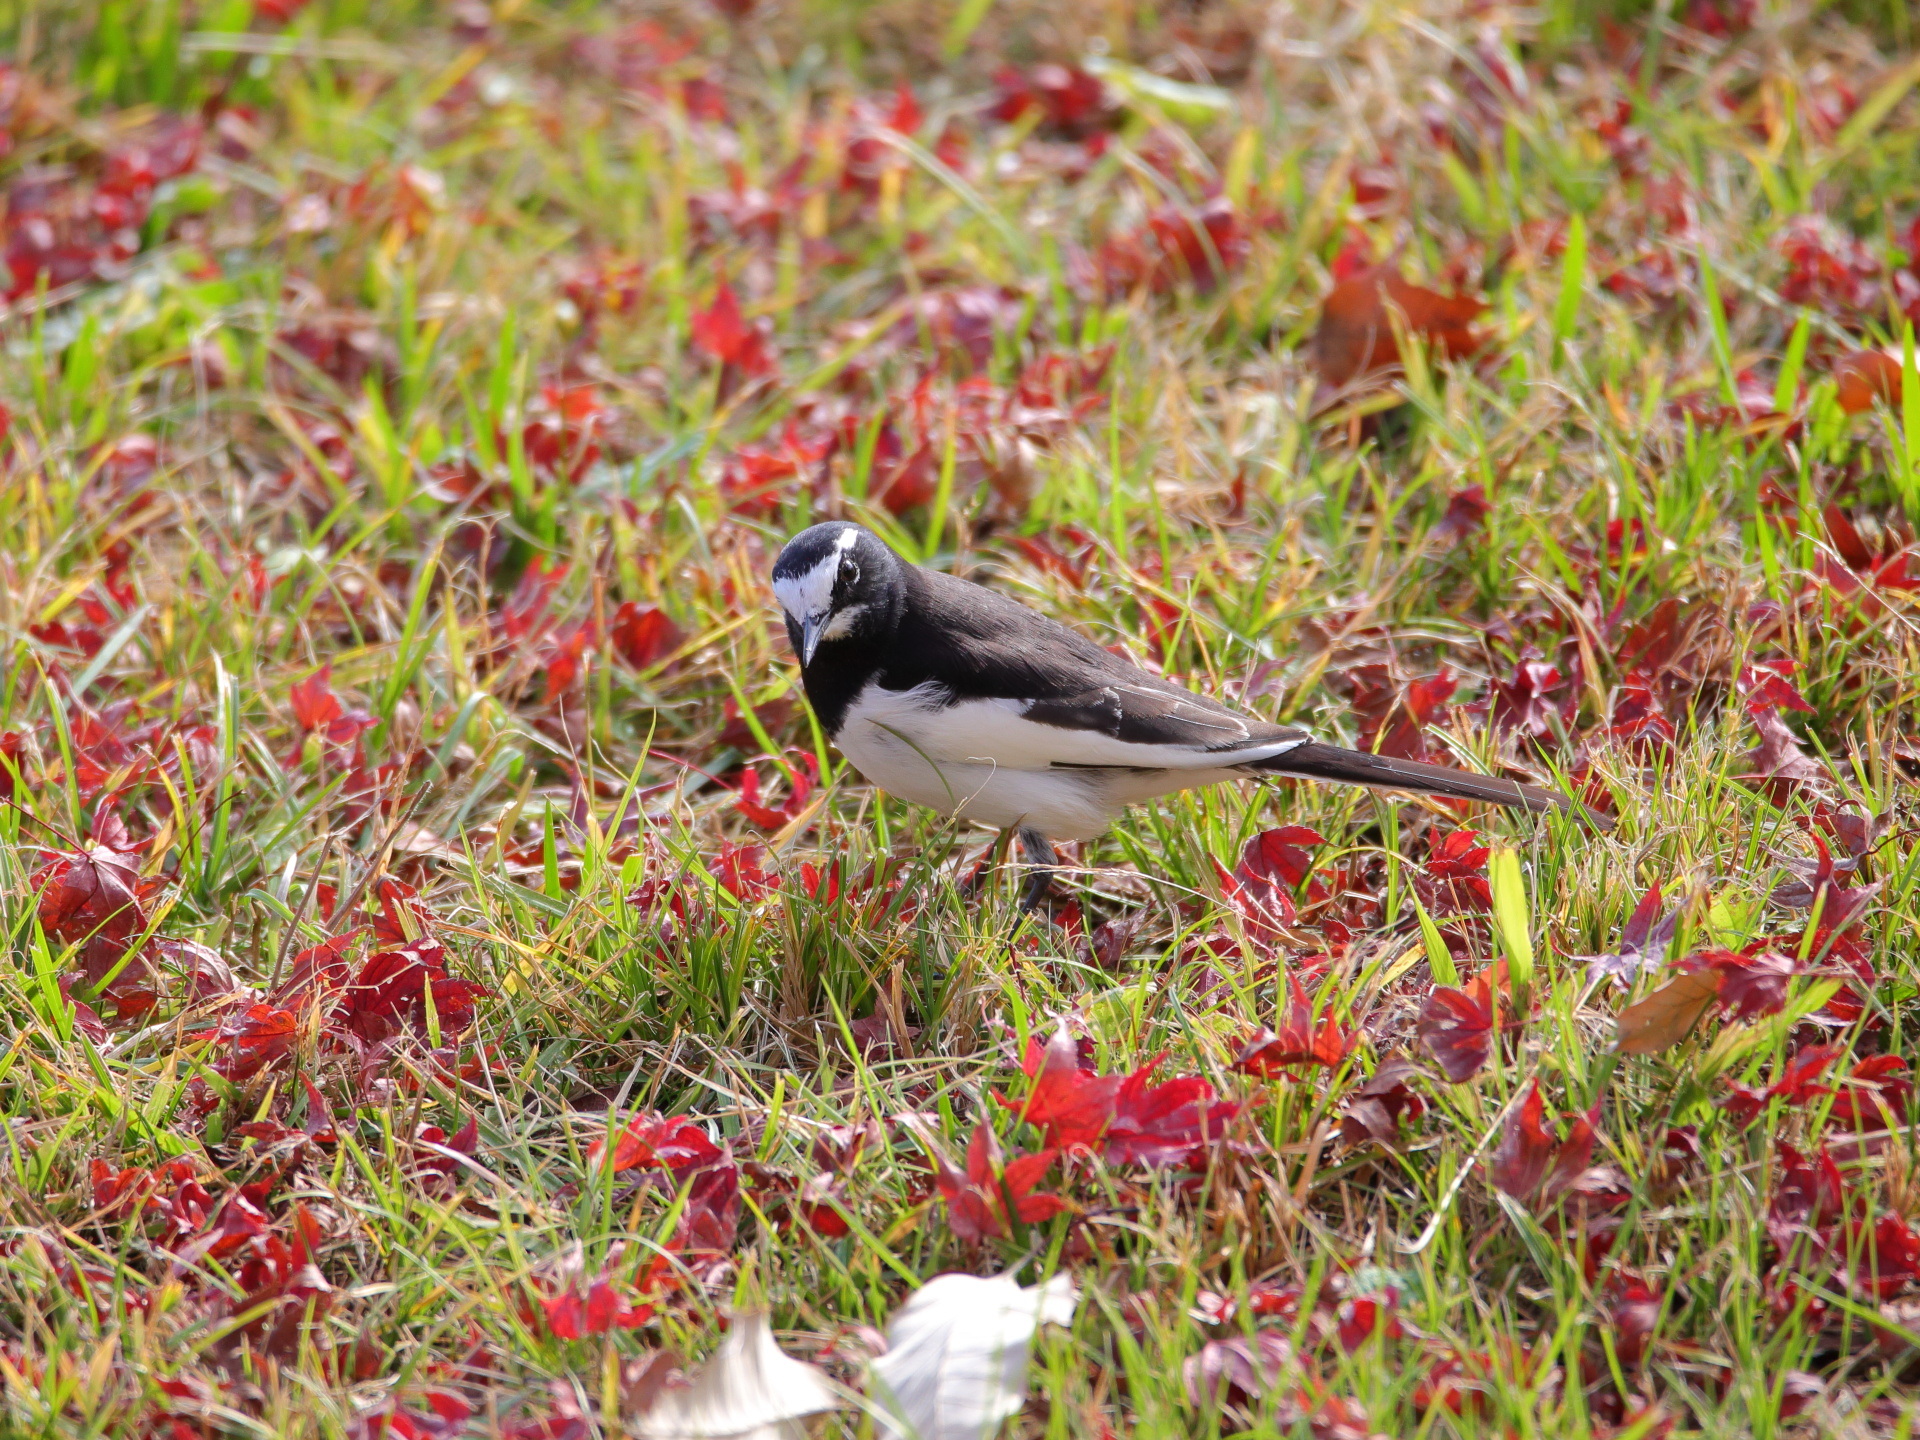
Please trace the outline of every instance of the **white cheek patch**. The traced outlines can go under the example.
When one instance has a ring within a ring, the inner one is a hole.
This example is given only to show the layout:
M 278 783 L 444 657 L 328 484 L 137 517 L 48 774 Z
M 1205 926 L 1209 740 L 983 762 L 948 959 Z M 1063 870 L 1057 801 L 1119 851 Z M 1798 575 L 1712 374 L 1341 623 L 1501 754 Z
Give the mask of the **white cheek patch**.
M 866 604 L 858 604 L 846 608 L 836 614 L 821 636 L 823 640 L 843 638 L 850 634 L 858 618 L 866 613 L 869 608 Z
M 799 620 L 828 613 L 831 609 L 833 589 L 841 557 L 837 551 L 801 575 L 778 578 L 773 581 L 773 591 L 787 613 Z

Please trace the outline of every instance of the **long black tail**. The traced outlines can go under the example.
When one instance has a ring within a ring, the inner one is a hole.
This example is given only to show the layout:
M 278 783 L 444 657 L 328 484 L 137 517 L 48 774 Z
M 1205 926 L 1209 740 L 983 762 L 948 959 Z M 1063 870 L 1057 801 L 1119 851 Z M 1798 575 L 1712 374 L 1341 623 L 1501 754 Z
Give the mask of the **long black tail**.
M 1316 742 L 1307 742 L 1272 758 L 1249 765 L 1247 769 L 1363 786 L 1486 801 L 1514 808 L 1542 811 L 1575 808 L 1568 797 L 1541 787 L 1497 777 L 1481 775 L 1437 765 L 1352 750 Z

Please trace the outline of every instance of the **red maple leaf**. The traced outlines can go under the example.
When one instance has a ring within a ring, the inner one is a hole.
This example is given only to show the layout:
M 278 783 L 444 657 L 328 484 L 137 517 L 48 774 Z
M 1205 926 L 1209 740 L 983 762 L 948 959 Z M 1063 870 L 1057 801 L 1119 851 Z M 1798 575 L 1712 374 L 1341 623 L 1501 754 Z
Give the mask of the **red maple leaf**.
M 1072 1037 L 1062 1028 L 1043 1048 L 1037 1037 L 1030 1041 L 1022 1069 L 1035 1081 L 1026 1101 L 1018 1104 L 1000 1097 L 1000 1102 L 1043 1130 L 1051 1147 L 1092 1151 L 1117 1164 L 1164 1166 L 1203 1160 L 1207 1147 L 1221 1138 L 1240 1105 L 1216 1099 L 1211 1084 L 1192 1076 L 1153 1085 L 1152 1076 L 1164 1054 L 1129 1075 L 1102 1075 L 1081 1068 L 1079 1051 Z
M 620 1329 L 636 1329 L 650 1322 L 655 1307 L 641 1299 L 631 1284 L 615 1275 L 615 1261 L 611 1260 L 586 1286 L 583 1294 L 578 1280 L 570 1276 L 549 1284 L 551 1288 L 535 1291 L 534 1297 L 550 1332 L 558 1339 L 575 1340 Z
M 1776 1080 L 1762 1092 L 1734 1082 L 1729 1082 L 1729 1097 L 1721 1102 L 1741 1127 L 1749 1126 L 1767 1107 L 1772 1100 L 1779 1099 L 1791 1106 L 1803 1105 L 1813 1098 L 1834 1093 L 1830 1087 L 1815 1083 L 1839 1055 L 1838 1047 L 1829 1045 L 1805 1047 L 1788 1060 Z
M 804 811 L 818 781 L 818 762 L 812 752 L 791 751 L 790 778 L 786 800 L 777 806 L 761 803 L 761 780 L 756 767 L 748 766 L 742 770 L 735 808 L 756 825 L 769 830 L 778 830 L 790 823 Z
M 1451 832 L 1432 846 L 1426 861 L 1413 877 L 1414 885 L 1423 905 L 1436 917 L 1491 911 L 1491 886 L 1484 870 L 1491 852 L 1488 846 L 1481 844 L 1478 832 L 1470 829 L 1460 829 Z
M 1322 835 L 1306 826 L 1289 825 L 1261 832 L 1248 842 L 1234 873 L 1245 883 L 1257 883 L 1294 888 L 1300 885 L 1310 871 L 1312 860 L 1311 847 L 1327 843 Z
M 1903 371 L 1900 359 L 1880 350 L 1856 350 L 1842 355 L 1835 361 L 1832 372 L 1837 386 L 1837 400 L 1842 410 L 1850 415 L 1862 413 L 1872 408 L 1876 402 L 1884 401 L 1890 408 L 1897 410 L 1901 403 L 1903 390 Z
M 296 723 L 306 732 L 321 729 L 344 714 L 343 706 L 330 687 L 331 666 L 326 664 L 306 679 L 292 686 L 289 695 Z
M 591 1167 L 606 1163 L 614 1172 L 652 1171 L 640 1181 L 683 1192 L 680 1224 L 671 1242 L 671 1249 L 702 1254 L 721 1254 L 732 1248 L 740 1209 L 739 1169 L 725 1145 L 715 1143 L 698 1124 L 679 1118 L 643 1115 L 632 1116 L 616 1137 L 610 1152 L 604 1141 L 596 1141 L 587 1152 Z
M 766 849 L 758 844 L 737 845 L 722 838 L 718 853 L 709 860 L 709 869 L 724 890 L 744 903 L 752 903 L 780 886 L 780 876 L 765 869 Z
M 1486 1064 L 1492 1049 L 1495 1021 L 1493 988 L 1485 971 L 1471 979 L 1465 988 L 1436 987 L 1423 1003 L 1416 1030 L 1449 1080 L 1459 1084 L 1472 1077 Z
M 1427 1101 L 1408 1083 L 1417 1072 L 1412 1062 L 1403 1054 L 1395 1053 L 1382 1060 L 1373 1076 L 1352 1093 L 1342 1108 L 1341 1137 L 1347 1145 L 1358 1145 L 1370 1139 L 1388 1147 L 1398 1142 L 1401 1117 L 1417 1118 L 1427 1110 Z
M 632 1117 L 617 1135 L 610 1156 L 610 1168 L 616 1172 L 634 1168 L 657 1168 L 680 1174 L 721 1162 L 727 1153 L 698 1124 L 679 1118 L 639 1115 Z M 605 1141 L 595 1141 L 588 1151 L 588 1166 L 597 1168 L 610 1154 Z
M 491 993 L 483 986 L 451 977 L 445 968 L 445 948 L 425 938 L 397 948 L 374 953 L 364 961 L 358 976 L 346 989 L 329 1023 L 331 1027 L 374 1043 L 408 1029 L 422 1035 L 428 1033 L 428 1006 L 431 1001 L 442 1036 L 459 1035 L 474 1022 L 474 999 Z
M 1838 1248 L 1840 1253 L 1849 1257 L 1848 1280 L 1855 1289 L 1880 1300 L 1888 1300 L 1911 1282 L 1920 1278 L 1920 1234 L 1916 1234 L 1899 1214 L 1890 1211 L 1881 1214 L 1871 1227 L 1858 1220 L 1844 1227 Z
M 1744 665 L 1737 676 L 1736 689 L 1744 697 L 1747 710 L 1755 716 L 1767 711 L 1790 710 L 1814 714 L 1814 709 L 1792 682 L 1791 677 L 1797 668 L 1796 662 L 1786 658 L 1776 658 Z
M 1547 1204 L 1572 1187 L 1589 1166 L 1596 1137 L 1593 1127 L 1598 1111 L 1575 1117 L 1564 1141 L 1545 1123 L 1544 1106 L 1537 1081 L 1532 1081 L 1522 1104 L 1509 1110 L 1500 1141 L 1489 1163 L 1489 1177 L 1495 1186 L 1532 1209 Z
M 640 671 L 648 670 L 678 649 L 684 643 L 685 635 L 660 608 L 652 607 L 642 608 L 632 601 L 621 603 L 609 628 L 609 639 L 615 652 L 633 668 Z
M 1793 960 L 1771 949 L 1765 940 L 1738 952 L 1722 949 L 1707 949 L 1693 953 L 1679 963 L 1681 973 L 1713 972 L 1717 980 L 1717 998 L 1738 1021 L 1778 1013 L 1784 1009 L 1789 983 L 1798 970 Z
M 1604 1292 L 1607 1320 L 1613 1336 L 1614 1352 L 1624 1367 L 1637 1367 L 1647 1353 L 1648 1343 L 1661 1313 L 1663 1301 L 1662 1292 L 1639 1276 L 1622 1271 L 1613 1277 Z
M 1905 1077 L 1908 1063 L 1898 1055 L 1882 1054 L 1859 1061 L 1840 1087 L 1829 1114 L 1833 1124 L 1856 1130 L 1889 1129 L 1905 1121 L 1914 1083 Z
M 126 943 L 145 928 L 147 920 L 143 902 L 150 889 L 127 856 L 101 844 L 84 853 L 57 852 L 30 878 L 29 885 L 39 892 L 38 916 L 49 937 L 68 942 L 95 939 Z
M 1289 1073 L 1290 1067 L 1311 1065 L 1335 1068 L 1350 1054 L 1359 1041 L 1357 1033 L 1344 1029 L 1331 1015 L 1322 1015 L 1316 1023 L 1312 1002 L 1295 977 L 1289 975 L 1290 1001 L 1278 1032 L 1264 1029 L 1243 1046 L 1232 1068 L 1262 1078 L 1272 1078 Z
M 935 1182 L 948 1208 L 949 1224 L 957 1237 L 972 1244 L 1007 1235 L 1009 1214 L 1023 1224 L 1040 1223 L 1069 1208 L 1066 1201 L 1057 1195 L 1032 1193 L 1058 1154 L 1053 1148 L 1003 1162 L 1001 1147 L 988 1122 L 979 1121 L 968 1144 L 965 1173 L 957 1172 L 941 1157 Z
M 1766 1224 L 1770 1239 L 1778 1251 L 1788 1252 L 1797 1236 L 1811 1233 L 1844 1217 L 1846 1210 L 1845 1188 L 1838 1167 L 1824 1146 L 1811 1160 L 1785 1142 L 1778 1145 L 1777 1180 L 1769 1203 Z
M 763 330 L 746 324 L 737 297 L 728 283 L 721 282 L 711 307 L 694 312 L 690 318 L 690 332 L 694 344 L 717 361 L 751 377 L 768 375 L 775 367 L 775 361 Z

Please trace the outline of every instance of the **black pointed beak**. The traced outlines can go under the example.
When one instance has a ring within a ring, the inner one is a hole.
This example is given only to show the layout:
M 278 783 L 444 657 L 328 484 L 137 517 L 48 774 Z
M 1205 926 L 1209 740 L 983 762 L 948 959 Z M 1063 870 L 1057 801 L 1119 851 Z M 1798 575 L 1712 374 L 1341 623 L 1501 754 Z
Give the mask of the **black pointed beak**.
M 823 614 L 806 617 L 802 624 L 799 650 L 803 668 L 810 663 L 826 629 L 830 616 Z

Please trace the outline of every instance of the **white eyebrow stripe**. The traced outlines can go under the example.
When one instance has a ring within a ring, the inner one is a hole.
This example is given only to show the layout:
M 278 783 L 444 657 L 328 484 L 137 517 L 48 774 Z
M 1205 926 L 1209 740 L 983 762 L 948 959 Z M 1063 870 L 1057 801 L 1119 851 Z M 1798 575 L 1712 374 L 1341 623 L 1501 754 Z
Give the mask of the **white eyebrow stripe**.
M 844 552 L 851 549 L 857 542 L 859 535 L 858 529 L 852 526 L 847 526 L 837 538 L 835 548 L 837 552 Z

